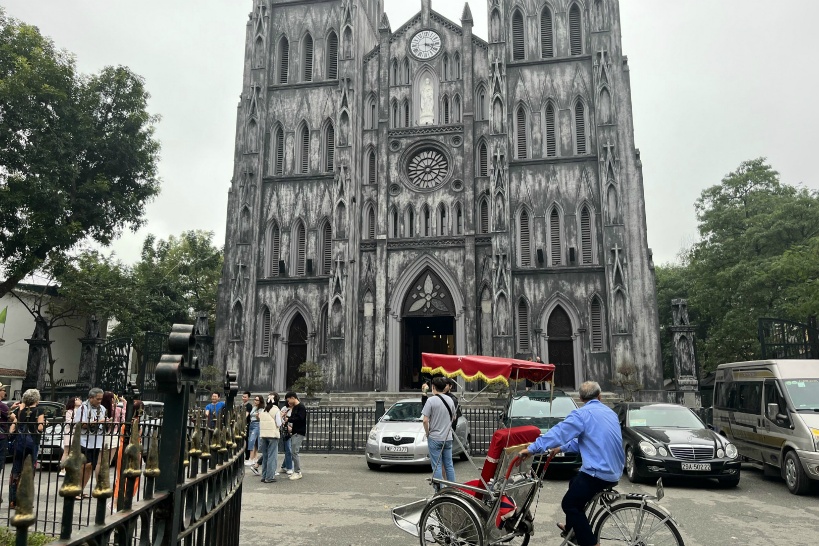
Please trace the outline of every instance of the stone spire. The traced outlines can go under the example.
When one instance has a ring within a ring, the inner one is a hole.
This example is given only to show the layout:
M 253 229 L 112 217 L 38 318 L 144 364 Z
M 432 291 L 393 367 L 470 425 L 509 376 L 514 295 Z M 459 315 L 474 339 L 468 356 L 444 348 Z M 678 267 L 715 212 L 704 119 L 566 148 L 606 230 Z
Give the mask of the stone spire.
M 391 32 L 391 29 L 389 20 L 387 15 L 386 12 L 383 12 L 380 20 L 379 27 L 379 31 L 384 31 Z
M 468 2 L 466 2 L 464 6 L 463 15 L 462 13 L 461 22 L 464 23 L 473 23 L 473 19 L 470 7 L 469 6 Z

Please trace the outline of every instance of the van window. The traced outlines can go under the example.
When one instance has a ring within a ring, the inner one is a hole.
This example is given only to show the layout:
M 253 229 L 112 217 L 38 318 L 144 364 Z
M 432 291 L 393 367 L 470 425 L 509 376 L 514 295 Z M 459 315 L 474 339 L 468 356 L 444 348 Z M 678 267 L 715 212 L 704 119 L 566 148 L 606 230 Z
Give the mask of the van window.
M 777 404 L 779 414 L 787 416 L 788 414 L 786 401 L 783 395 L 781 386 L 774 380 L 769 379 L 765 381 L 765 391 L 764 393 L 766 414 L 767 412 L 767 404 Z M 781 420 L 777 419 L 777 424 L 784 425 L 784 423 L 780 423 Z
M 794 408 L 798 411 L 803 410 L 814 411 L 819 409 L 819 379 L 812 378 L 806 379 L 789 379 L 784 382 Z
M 737 411 L 746 413 L 759 414 L 761 410 L 762 392 L 762 382 L 757 381 L 755 382 L 738 382 L 738 404 Z
M 716 388 L 714 405 L 719 408 L 730 409 L 736 409 L 736 384 L 731 382 L 725 382 L 717 385 Z

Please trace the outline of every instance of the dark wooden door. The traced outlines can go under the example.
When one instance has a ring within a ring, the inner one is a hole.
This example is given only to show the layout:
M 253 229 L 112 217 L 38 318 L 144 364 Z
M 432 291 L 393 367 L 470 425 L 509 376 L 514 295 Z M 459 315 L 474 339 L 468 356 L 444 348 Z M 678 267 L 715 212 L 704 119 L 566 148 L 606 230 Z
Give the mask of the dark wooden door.
M 555 386 L 560 388 L 575 389 L 575 381 L 574 343 L 572 335 L 573 331 L 570 317 L 562 307 L 558 305 L 552 312 L 549 318 L 547 326 L 548 346 L 548 352 L 549 362 L 555 365 Z
M 286 379 L 286 387 L 290 388 L 300 375 L 298 369 L 301 364 L 307 360 L 307 325 L 301 314 L 297 314 L 293 320 L 290 327 L 287 340 L 288 344 Z

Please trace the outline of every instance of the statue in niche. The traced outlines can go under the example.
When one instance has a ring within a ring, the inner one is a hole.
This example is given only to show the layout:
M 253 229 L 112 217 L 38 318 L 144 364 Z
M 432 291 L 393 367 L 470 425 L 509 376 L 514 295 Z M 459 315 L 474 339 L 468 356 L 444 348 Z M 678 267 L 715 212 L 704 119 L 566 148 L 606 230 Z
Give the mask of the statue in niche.
M 497 231 L 501 230 L 505 228 L 505 211 L 504 200 L 501 194 L 497 194 L 495 204 L 495 230 Z
M 615 188 L 613 183 L 611 183 L 608 188 L 607 195 L 607 219 L 609 224 L 615 224 L 619 223 L 617 191 Z
M 434 123 L 434 91 L 432 83 L 428 76 L 423 79 L 420 91 L 420 125 L 426 125 Z
M 695 375 L 693 351 L 693 345 L 686 336 L 681 336 L 677 341 L 677 352 L 679 360 L 679 369 L 678 371 L 680 376 L 693 376 Z
M 492 133 L 499 134 L 503 132 L 503 119 L 502 106 L 500 100 L 495 100 L 493 105 L 492 122 Z
M 497 334 L 502 336 L 507 335 L 509 328 L 509 311 L 507 302 L 505 297 L 502 295 L 497 298 Z

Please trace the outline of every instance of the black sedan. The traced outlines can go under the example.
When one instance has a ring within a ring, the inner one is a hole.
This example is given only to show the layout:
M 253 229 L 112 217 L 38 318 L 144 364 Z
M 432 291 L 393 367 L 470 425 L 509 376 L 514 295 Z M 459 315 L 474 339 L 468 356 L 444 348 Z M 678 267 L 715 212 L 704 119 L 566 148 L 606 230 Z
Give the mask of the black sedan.
M 633 403 L 619 403 L 615 407 L 622 429 L 625 457 L 625 473 L 630 481 L 636 483 L 647 479 L 668 476 L 715 478 L 725 487 L 735 487 L 740 481 L 740 462 L 736 447 L 725 438 L 707 428 L 699 418 L 688 408 L 673 404 Z

